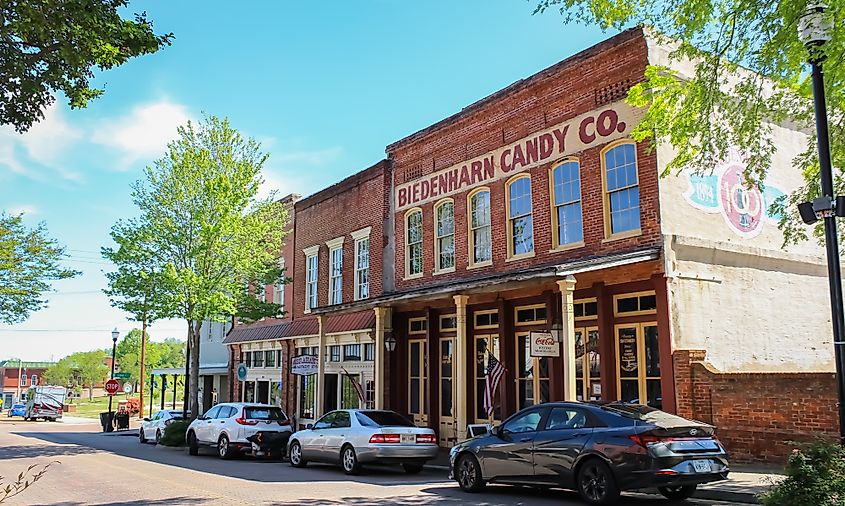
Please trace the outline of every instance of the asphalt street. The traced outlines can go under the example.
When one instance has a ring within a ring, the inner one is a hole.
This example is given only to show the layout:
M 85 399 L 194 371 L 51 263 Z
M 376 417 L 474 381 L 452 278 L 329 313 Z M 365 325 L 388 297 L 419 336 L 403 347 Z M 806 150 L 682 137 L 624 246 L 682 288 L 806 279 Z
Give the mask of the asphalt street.
M 445 472 L 427 469 L 418 475 L 411 477 L 396 469 L 381 467 L 366 468 L 361 476 L 348 477 L 337 467 L 311 464 L 307 469 L 295 469 L 282 462 L 245 458 L 224 462 L 209 452 L 193 458 L 184 450 L 140 444 L 136 437 L 100 434 L 98 424 L 83 424 L 11 421 L 4 419 L 0 421 L 0 476 L 16 476 L 30 465 L 57 462 L 42 479 L 7 504 L 48 505 L 176 505 L 212 504 L 219 505 L 268 504 L 310 506 L 323 505 L 344 505 L 357 506 L 381 504 L 408 505 L 472 504 L 483 505 L 582 505 L 575 493 L 557 490 L 543 491 L 507 486 L 490 486 L 484 494 L 465 494 L 452 482 L 446 481 Z M 672 504 L 647 494 L 625 494 L 620 504 L 634 506 Z M 724 505 L 728 503 L 694 499 L 686 502 L 687 506 Z

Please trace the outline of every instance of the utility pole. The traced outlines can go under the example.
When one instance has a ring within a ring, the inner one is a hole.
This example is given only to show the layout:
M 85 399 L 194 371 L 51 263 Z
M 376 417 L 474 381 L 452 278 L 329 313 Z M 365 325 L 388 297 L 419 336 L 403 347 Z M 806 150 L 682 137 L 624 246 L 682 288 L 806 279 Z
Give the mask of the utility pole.
M 16 402 L 20 402 L 21 389 L 22 369 L 22 360 L 23 359 L 19 358 L 19 362 L 18 377 L 16 392 Z
M 144 313 L 142 323 L 142 331 L 140 349 L 140 400 L 139 419 L 143 417 L 144 408 L 145 404 L 144 405 L 145 356 L 147 328 L 147 296 L 145 293 L 144 298 Z M 152 394 L 151 393 L 150 402 L 152 406 Z

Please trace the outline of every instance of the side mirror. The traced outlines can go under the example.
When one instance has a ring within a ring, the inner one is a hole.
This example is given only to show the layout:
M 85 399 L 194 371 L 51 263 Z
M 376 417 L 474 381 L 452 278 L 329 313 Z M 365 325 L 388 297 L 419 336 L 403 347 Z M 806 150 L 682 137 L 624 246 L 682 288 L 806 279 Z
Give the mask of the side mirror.
M 314 425 L 309 423 L 305 426 L 306 430 L 312 430 L 314 426 L 312 426 Z
M 144 418 L 143 419 L 144 422 L 149 422 L 150 420 L 151 419 L 146 417 Z
M 502 425 L 498 425 L 493 431 L 495 436 L 503 439 L 505 435 L 505 430 L 504 430 Z

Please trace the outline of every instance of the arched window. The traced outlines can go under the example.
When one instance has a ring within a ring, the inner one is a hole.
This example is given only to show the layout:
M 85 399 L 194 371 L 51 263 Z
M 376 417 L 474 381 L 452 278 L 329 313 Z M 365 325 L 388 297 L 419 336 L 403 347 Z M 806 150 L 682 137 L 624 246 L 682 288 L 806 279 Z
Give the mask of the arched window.
M 423 239 L 422 210 L 418 209 L 414 209 L 406 213 L 406 277 L 418 276 L 423 274 Z
M 455 248 L 454 205 L 451 200 L 445 200 L 434 206 L 435 222 L 435 271 L 440 271 L 453 270 L 455 265 Z
M 603 171 L 605 186 L 604 202 L 605 206 L 605 232 L 607 237 L 612 237 L 620 234 L 640 232 L 640 199 L 638 183 L 638 176 L 635 144 L 629 142 L 617 145 L 607 150 L 603 155 Z
M 563 247 L 583 242 L 582 212 L 580 182 L 580 169 L 578 161 L 570 160 L 555 166 L 552 170 L 552 179 L 553 189 L 552 196 L 554 209 L 552 215 L 553 221 L 554 247 Z
M 484 188 L 475 191 L 468 196 L 469 221 L 469 240 L 470 266 L 489 263 L 492 261 L 491 221 L 490 200 L 490 193 L 488 189 Z
M 529 175 L 522 175 L 512 180 L 506 185 L 508 204 L 508 252 L 510 257 L 532 254 L 534 250 L 533 235 L 531 181 Z

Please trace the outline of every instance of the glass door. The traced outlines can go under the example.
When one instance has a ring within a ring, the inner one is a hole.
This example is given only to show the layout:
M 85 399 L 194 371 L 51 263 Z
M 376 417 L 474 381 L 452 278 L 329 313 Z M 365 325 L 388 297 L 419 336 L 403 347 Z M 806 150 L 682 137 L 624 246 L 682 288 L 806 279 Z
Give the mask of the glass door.
M 489 423 L 491 421 L 484 406 L 484 399 L 486 388 L 486 375 L 489 364 L 489 357 L 492 356 L 498 360 L 500 360 L 499 340 L 498 335 L 493 334 L 491 335 L 475 335 L 475 415 L 474 413 L 475 423 Z M 499 387 L 494 399 L 494 408 L 493 420 L 501 420 L 501 389 L 503 388 L 500 381 Z
M 454 341 L 452 337 L 440 339 L 440 411 L 439 409 L 440 417 L 439 438 L 442 446 L 452 446 L 456 441 L 456 437 L 453 400 L 455 384 L 453 380 L 454 370 L 453 364 L 454 348 Z
M 409 354 L 409 386 L 408 411 L 416 424 L 421 425 L 427 425 L 427 415 L 425 403 L 426 385 L 426 370 L 425 366 L 426 358 L 426 351 L 425 340 L 410 340 L 408 352 Z
M 657 324 L 650 322 L 616 326 L 617 368 L 619 399 L 624 402 L 644 404 L 660 409 L 662 405 L 662 398 L 660 376 L 660 366 Z
M 549 363 L 549 359 L 544 357 L 536 358 L 530 356 L 530 341 L 528 332 L 516 334 L 517 344 L 516 380 L 517 386 L 518 410 L 537 404 L 550 401 Z
M 602 400 L 600 376 L 599 332 L 597 327 L 580 327 L 575 329 L 575 355 L 576 377 L 576 400 Z

